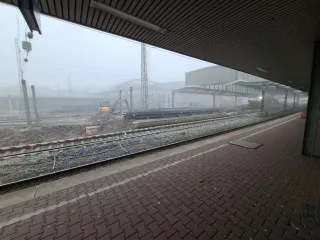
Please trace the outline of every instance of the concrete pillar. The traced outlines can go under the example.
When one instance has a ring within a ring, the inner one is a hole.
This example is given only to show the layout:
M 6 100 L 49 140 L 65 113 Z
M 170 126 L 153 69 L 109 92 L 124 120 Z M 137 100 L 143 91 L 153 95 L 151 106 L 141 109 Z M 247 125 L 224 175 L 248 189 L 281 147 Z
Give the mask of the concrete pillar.
M 294 94 L 293 104 L 293 108 L 296 108 L 296 94 Z
M 214 111 L 216 107 L 215 104 L 216 106 L 215 101 L 215 94 L 212 95 L 213 99 L 213 103 L 212 101 L 213 105 L 213 109 Z
M 167 97 L 167 105 L 169 109 L 170 107 L 170 94 L 168 94 Z
M 287 109 L 287 101 L 288 95 L 288 91 L 285 92 L 284 103 L 284 111 L 288 110 Z
M 317 126 L 319 121 L 320 93 L 320 41 L 316 41 L 314 45 L 313 60 L 311 78 L 309 90 L 309 94 L 307 112 L 303 143 L 302 154 L 308 156 L 312 156 L 314 152 L 315 143 L 317 130 Z
M 38 112 L 37 105 L 36 96 L 35 89 L 34 85 L 31 85 L 32 94 L 33 100 L 33 108 L 35 116 L 35 123 L 38 124 L 40 123 L 40 120 Z
M 133 90 L 131 86 L 129 90 L 129 96 L 130 94 L 129 98 L 130 96 L 130 111 L 133 111 Z
M 263 88 L 262 92 L 261 107 L 261 111 L 264 111 L 265 109 L 265 91 Z
M 121 110 L 119 110 L 121 114 L 122 112 L 122 90 L 120 90 L 119 93 L 119 109 Z
M 172 108 L 176 107 L 174 106 L 175 96 L 175 92 L 172 92 Z
M 30 110 L 29 102 L 28 97 L 27 91 L 26 80 L 21 80 L 21 84 L 23 93 L 25 108 L 27 123 L 28 126 L 31 126 L 32 124 Z
M 9 110 L 10 115 L 11 117 L 13 112 L 12 107 L 12 99 L 10 95 L 8 96 Z

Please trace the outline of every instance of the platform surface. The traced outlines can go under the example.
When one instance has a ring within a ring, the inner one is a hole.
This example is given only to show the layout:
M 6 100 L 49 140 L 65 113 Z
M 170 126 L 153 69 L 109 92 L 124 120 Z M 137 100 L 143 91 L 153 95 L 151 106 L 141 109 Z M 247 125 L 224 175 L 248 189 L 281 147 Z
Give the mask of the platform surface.
M 263 145 L 260 143 L 255 143 L 257 142 L 248 141 L 243 139 L 239 139 L 237 140 L 228 142 L 230 143 L 230 144 L 238 146 L 247 148 L 252 149 L 256 149 L 261 146 Z
M 219 140 L 201 145 L 195 148 L 111 174 L 61 190 L 2 208 L 0 212 L 0 239 L 151 239 L 291 239 L 320 239 L 320 229 L 316 216 L 316 211 L 320 181 L 320 159 L 310 159 L 300 155 L 304 123 L 300 118 L 290 117 L 249 130 L 231 133 L 224 138 L 220 136 Z M 262 143 L 264 145 L 254 150 L 231 145 L 227 142 L 242 138 L 249 141 Z M 1 197 L 14 196 L 10 194 Z

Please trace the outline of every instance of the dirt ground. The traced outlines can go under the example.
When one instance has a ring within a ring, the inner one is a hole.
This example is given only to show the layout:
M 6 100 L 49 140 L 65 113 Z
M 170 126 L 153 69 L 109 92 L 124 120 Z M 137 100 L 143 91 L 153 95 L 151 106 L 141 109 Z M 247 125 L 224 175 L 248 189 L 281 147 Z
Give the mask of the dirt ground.
M 79 137 L 87 136 L 86 131 L 86 126 L 98 125 L 102 127 L 101 128 L 99 134 L 121 131 L 133 129 L 132 121 L 124 120 L 120 119 L 116 119 L 112 117 L 99 116 L 95 116 L 89 120 L 88 124 L 82 125 L 59 125 L 51 126 L 29 127 L 18 126 L 3 128 L 0 129 L 0 147 L 3 147 L 19 145 L 35 143 L 51 141 L 67 139 Z

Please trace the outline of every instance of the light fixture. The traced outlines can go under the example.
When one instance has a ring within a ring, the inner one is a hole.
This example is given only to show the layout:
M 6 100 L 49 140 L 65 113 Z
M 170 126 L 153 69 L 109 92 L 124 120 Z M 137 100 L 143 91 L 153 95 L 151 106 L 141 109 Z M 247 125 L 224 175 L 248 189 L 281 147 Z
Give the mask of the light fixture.
M 256 69 L 262 72 L 266 73 L 269 72 L 265 69 L 260 67 L 256 67 Z
M 293 82 L 289 80 L 288 83 L 292 83 Z
M 18 5 L 19 9 L 23 16 L 27 24 L 31 31 L 38 31 L 40 35 L 41 33 L 40 15 L 39 6 L 39 0 L 18 0 Z
M 106 5 L 100 2 L 94 1 L 96 0 L 91 0 L 90 5 L 92 7 L 108 13 L 112 15 L 116 16 L 133 23 L 141 26 L 155 31 L 160 33 L 164 33 L 168 30 L 162 28 L 158 26 L 148 22 L 136 17 L 119 10 L 116 9 Z

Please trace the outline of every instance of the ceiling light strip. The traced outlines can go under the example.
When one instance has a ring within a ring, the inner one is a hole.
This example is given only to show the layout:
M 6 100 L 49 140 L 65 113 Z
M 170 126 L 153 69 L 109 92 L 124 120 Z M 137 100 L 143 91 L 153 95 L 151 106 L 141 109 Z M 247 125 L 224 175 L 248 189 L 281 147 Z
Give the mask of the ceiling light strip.
M 152 30 L 160 33 L 164 33 L 168 30 L 162 28 L 158 26 L 148 22 L 136 17 L 116 9 L 99 2 L 95 1 L 96 0 L 91 0 L 90 5 L 92 7 L 108 13 L 114 16 L 116 16 L 133 23 Z

